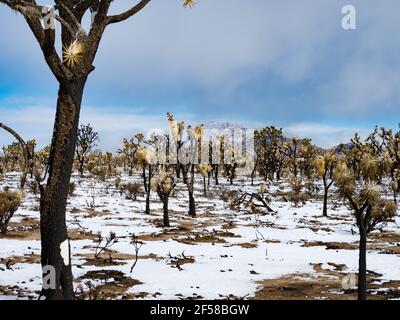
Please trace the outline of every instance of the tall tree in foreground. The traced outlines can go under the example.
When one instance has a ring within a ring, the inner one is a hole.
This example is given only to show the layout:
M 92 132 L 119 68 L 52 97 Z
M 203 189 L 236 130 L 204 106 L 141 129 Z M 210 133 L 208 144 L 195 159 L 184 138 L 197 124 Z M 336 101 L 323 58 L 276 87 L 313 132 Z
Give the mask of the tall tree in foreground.
M 141 11 L 152 0 L 142 0 L 134 4 L 129 10 L 117 15 L 108 15 L 112 0 L 55 0 L 53 9 L 40 5 L 34 0 L 0 0 L 0 2 L 23 16 L 36 39 L 43 53 L 46 62 L 59 84 L 57 107 L 49 159 L 49 168 L 46 185 L 41 195 L 40 207 L 41 223 L 41 241 L 42 247 L 41 254 L 44 279 L 47 279 L 49 267 L 53 269 L 55 276 L 55 286 L 43 286 L 42 295 L 48 299 L 73 299 L 73 285 L 71 268 L 70 247 L 65 218 L 68 189 L 72 170 L 77 137 L 81 104 L 84 88 L 89 75 L 94 69 L 93 63 L 104 32 L 107 26 L 124 21 Z M 56 49 L 56 36 L 54 20 L 61 24 L 61 41 L 63 57 L 59 56 Z M 84 16 L 90 10 L 92 14 L 92 23 L 88 32 L 82 27 L 81 23 Z M 194 0 L 184 0 L 184 6 L 190 7 L 194 4 Z
M 360 240 L 359 241 L 359 262 L 358 285 L 358 300 L 367 300 L 367 264 L 366 260 L 367 246 L 367 236 L 372 231 L 380 224 L 393 218 L 396 213 L 396 205 L 393 201 L 385 199 L 381 196 L 381 189 L 376 180 L 377 162 L 367 156 L 362 162 L 362 172 L 364 176 L 364 180 L 358 189 L 355 173 L 350 170 L 345 162 L 340 163 L 335 170 L 334 177 L 335 181 L 342 196 L 347 200 L 355 218 L 359 231 Z

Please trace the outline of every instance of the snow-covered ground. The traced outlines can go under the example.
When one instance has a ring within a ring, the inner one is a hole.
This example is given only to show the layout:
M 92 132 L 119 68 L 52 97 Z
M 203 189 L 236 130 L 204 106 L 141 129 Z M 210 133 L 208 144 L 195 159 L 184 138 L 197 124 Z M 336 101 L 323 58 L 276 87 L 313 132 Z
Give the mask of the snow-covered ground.
M 69 200 L 67 217 L 69 230 L 73 234 L 71 243 L 73 271 L 76 286 L 88 291 L 89 283 L 102 286 L 105 291 L 110 284 L 122 285 L 124 289 L 107 296 L 111 298 L 160 299 L 199 298 L 212 299 L 253 297 L 260 287 L 261 281 L 294 274 L 311 275 L 319 273 L 315 266 L 320 264 L 324 270 L 333 271 L 332 263 L 345 266 L 337 281 L 348 274 L 356 273 L 358 264 L 357 230 L 350 212 L 335 196 L 329 206 L 329 217 L 321 217 L 321 200 L 312 199 L 299 208 L 273 195 L 283 183 L 270 186 L 269 191 L 272 196 L 271 206 L 277 213 L 258 214 L 243 205 L 239 210 L 230 208 L 229 204 L 220 199 L 222 191 L 258 192 L 260 181 L 256 180 L 253 188 L 248 181 L 236 181 L 232 187 L 222 177 L 220 186 L 215 186 L 212 179 L 207 198 L 203 196 L 202 181 L 198 181 L 196 193 L 197 217 L 192 219 L 187 213 L 188 196 L 185 185 L 179 184 L 169 201 L 171 228 L 162 228 L 162 206 L 156 194 L 152 193 L 151 215 L 144 215 L 144 196 L 139 196 L 137 201 L 129 200 L 114 188 L 112 179 L 105 182 L 96 182 L 90 177 L 82 179 L 75 175 L 76 191 Z M 24 203 L 13 217 L 8 233 L 0 238 L 0 299 L 25 298 L 37 298 L 41 285 L 40 250 L 38 200 L 26 190 Z M 399 217 L 384 227 L 384 233 L 376 232 L 371 238 L 368 254 L 368 270 L 377 273 L 380 283 L 400 280 L 400 251 L 388 253 L 385 249 L 400 246 Z M 112 260 L 94 258 L 97 242 L 96 235 L 99 231 L 104 237 L 114 231 L 119 241 L 110 247 Z M 131 274 L 130 270 L 135 258 L 135 247 L 131 242 L 131 234 L 136 234 L 141 244 L 138 261 Z M 8 185 L 15 189 L 19 177 L 17 173 L 7 175 L 1 187 Z M 128 279 L 134 279 L 140 282 L 121 281 L 111 276 L 114 271 L 119 271 Z M 107 281 L 89 271 L 108 271 L 111 275 Z M 133 177 L 123 176 L 122 181 L 141 181 L 139 175 Z M 89 208 L 94 200 L 95 208 Z

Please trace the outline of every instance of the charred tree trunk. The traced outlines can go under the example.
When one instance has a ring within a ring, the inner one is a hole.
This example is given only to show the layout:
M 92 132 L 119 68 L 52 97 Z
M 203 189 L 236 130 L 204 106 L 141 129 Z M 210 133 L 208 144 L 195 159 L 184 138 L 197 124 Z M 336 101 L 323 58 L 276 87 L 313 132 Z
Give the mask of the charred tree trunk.
M 183 168 L 182 167 L 182 171 L 183 183 L 186 184 L 188 183 L 188 170 Z
M 50 153 L 49 162 L 49 175 L 46 186 L 42 191 L 40 204 L 41 226 L 41 257 L 43 270 L 48 267 L 52 268 L 55 272 L 55 287 L 48 288 L 44 283 L 42 293 L 46 298 L 51 300 L 60 299 L 66 299 L 70 300 L 74 298 L 73 291 L 73 281 L 71 269 L 70 248 L 66 224 L 66 208 L 68 193 L 68 188 L 72 171 L 75 150 L 77 139 L 78 124 L 83 91 L 86 82 L 86 78 L 68 82 L 61 83 L 59 89 L 56 116 Z M 46 276 L 45 271 L 42 276 Z
M 180 179 L 181 173 L 181 169 L 179 164 L 177 164 L 175 168 L 176 168 L 176 171 L 177 179 Z
M 323 216 L 327 217 L 328 216 L 327 207 L 328 195 L 328 191 L 325 187 L 324 192 L 323 208 Z
M 163 214 L 164 212 L 163 219 L 163 223 L 165 227 L 170 227 L 169 217 L 168 206 L 168 196 L 165 196 L 164 200 L 163 201 Z
M 194 193 L 193 191 L 189 191 L 189 215 L 193 217 L 197 216 L 196 215 L 196 210 L 195 206 Z
M 146 201 L 145 214 L 150 214 L 150 201 L 151 185 L 152 171 L 152 167 L 153 166 L 149 165 L 149 175 L 147 179 L 146 172 L 146 168 L 144 165 L 143 170 L 143 180 L 146 196 Z
M 192 163 L 191 168 L 191 172 L 190 181 L 188 186 L 189 200 L 189 215 L 193 217 L 194 217 L 196 216 L 196 212 L 194 194 L 194 166 Z
M 150 194 L 149 190 L 146 194 L 146 203 L 145 214 L 150 214 Z
M 329 190 L 333 183 L 332 176 L 330 179 L 332 180 L 328 183 L 326 176 L 323 176 L 324 192 L 323 209 L 323 216 L 327 217 L 328 215 L 328 210 L 327 206 L 328 200 L 328 194 Z
M 81 177 L 83 177 L 84 171 L 84 162 L 83 158 L 80 162 L 79 167 L 79 172 Z
M 358 285 L 358 300 L 367 300 L 367 272 L 366 261 L 367 239 L 367 234 L 365 229 L 361 227 L 360 228 L 360 232 L 359 255 L 359 262 Z

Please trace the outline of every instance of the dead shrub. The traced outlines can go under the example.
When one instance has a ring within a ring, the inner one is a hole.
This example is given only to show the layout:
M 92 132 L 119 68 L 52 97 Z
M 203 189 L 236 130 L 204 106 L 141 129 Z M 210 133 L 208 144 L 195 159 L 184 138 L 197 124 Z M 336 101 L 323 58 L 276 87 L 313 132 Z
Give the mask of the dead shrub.
M 14 214 L 17 210 L 21 203 L 21 194 L 18 192 L 4 191 L 0 192 L 0 231 L 1 235 L 6 233 L 9 222 Z
M 128 199 L 136 201 L 137 200 L 137 196 L 141 193 L 141 184 L 137 183 L 125 183 L 127 184 L 123 184 L 119 187 L 121 188 L 121 192 L 123 192 L 127 195 L 126 196 Z

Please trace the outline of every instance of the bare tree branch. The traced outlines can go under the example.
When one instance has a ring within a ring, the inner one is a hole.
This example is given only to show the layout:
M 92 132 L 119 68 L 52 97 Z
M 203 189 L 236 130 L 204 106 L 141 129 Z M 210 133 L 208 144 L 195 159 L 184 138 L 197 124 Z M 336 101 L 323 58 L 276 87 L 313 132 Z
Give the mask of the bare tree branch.
M 130 9 L 123 13 L 117 15 L 109 16 L 107 20 L 107 24 L 109 24 L 121 22 L 131 17 L 142 10 L 151 0 L 141 0 L 141 1 Z

